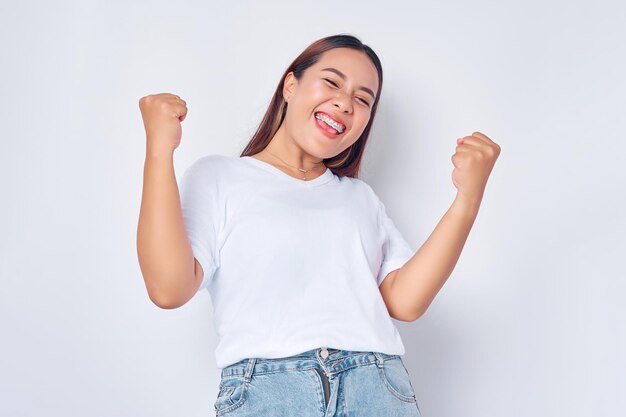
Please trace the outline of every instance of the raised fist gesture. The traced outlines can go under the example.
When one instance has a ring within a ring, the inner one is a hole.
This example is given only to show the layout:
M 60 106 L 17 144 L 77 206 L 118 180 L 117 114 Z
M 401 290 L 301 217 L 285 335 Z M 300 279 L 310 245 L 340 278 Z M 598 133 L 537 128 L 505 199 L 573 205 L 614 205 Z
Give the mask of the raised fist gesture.
M 482 200 L 485 187 L 489 176 L 501 150 L 499 146 L 485 135 L 479 132 L 473 132 L 472 135 L 457 139 L 457 145 L 455 154 L 451 158 L 452 162 L 455 168 L 452 173 L 452 180 L 454 185 L 459 193 L 475 201 Z
M 139 105 L 141 112 L 146 133 L 146 151 L 150 153 L 168 152 L 172 152 L 180 145 L 182 134 L 181 122 L 185 119 L 187 112 L 186 102 L 176 95 L 168 93 L 161 93 L 142 97 L 139 101 Z

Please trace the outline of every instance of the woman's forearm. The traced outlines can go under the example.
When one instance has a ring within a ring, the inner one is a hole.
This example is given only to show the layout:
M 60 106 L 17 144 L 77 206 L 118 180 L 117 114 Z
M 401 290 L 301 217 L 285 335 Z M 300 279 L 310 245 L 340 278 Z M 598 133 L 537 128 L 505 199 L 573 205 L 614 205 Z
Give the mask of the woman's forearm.
M 405 317 L 411 317 L 414 321 L 425 312 L 454 269 L 478 212 L 480 201 L 463 197 L 458 194 L 453 203 L 429 237 L 416 253 L 397 271 L 392 286 L 393 298 L 398 304 L 398 310 L 406 312 Z
M 174 308 L 183 304 L 193 296 L 195 289 L 194 262 L 192 250 L 186 232 L 181 208 L 180 197 L 173 164 L 173 153 L 148 154 L 145 160 L 144 170 L 143 191 L 137 234 L 137 251 L 141 270 L 151 301 L 163 308 Z

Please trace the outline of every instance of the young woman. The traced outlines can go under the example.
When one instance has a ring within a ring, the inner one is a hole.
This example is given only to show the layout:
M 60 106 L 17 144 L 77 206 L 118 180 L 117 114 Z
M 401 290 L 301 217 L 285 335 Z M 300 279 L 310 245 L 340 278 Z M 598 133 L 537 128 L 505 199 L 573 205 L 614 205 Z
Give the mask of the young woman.
M 385 207 L 371 187 L 357 176 L 379 101 L 383 80 L 381 63 L 372 49 L 351 35 L 335 35 L 313 42 L 284 72 L 261 124 L 240 156 L 206 155 L 184 171 L 179 196 L 171 158 L 181 139 L 181 123 L 187 115 L 186 101 L 167 93 L 144 97 L 139 101 L 148 139 L 143 196 L 138 233 L 138 256 L 151 301 L 164 309 L 182 306 L 201 289 L 207 289 L 212 299 L 215 326 L 219 340 L 215 355 L 222 375 L 214 408 L 217 416 L 420 416 L 416 396 L 401 357 L 406 351 L 392 319 L 414 322 L 425 310 L 453 268 L 475 216 L 484 186 L 500 147 L 477 131 L 456 148 L 453 182 L 460 191 L 454 205 L 426 243 L 416 255 L 386 213 Z

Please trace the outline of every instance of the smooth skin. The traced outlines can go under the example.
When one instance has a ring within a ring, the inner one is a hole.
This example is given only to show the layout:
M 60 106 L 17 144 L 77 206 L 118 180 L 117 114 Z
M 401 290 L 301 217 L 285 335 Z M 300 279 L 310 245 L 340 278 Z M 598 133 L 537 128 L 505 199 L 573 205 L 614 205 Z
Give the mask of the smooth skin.
M 481 132 L 473 132 L 472 135 L 457 139 L 456 151 L 451 158 L 453 164 L 452 181 L 457 190 L 457 194 L 452 204 L 429 237 L 416 253 L 400 268 L 392 272 L 385 280 L 391 279 L 386 288 L 381 290 L 391 302 L 399 317 L 405 321 L 415 321 L 425 312 L 454 269 L 478 212 L 488 178 L 501 151 L 501 147 Z
M 138 101 L 146 133 L 146 154 L 144 168 L 143 191 L 137 233 L 137 252 L 140 266 L 149 297 L 155 305 L 167 309 L 176 308 L 186 303 L 196 292 L 199 287 L 201 275 L 196 267 L 200 265 L 194 259 L 184 225 L 179 192 L 174 170 L 173 153 L 180 143 L 182 135 L 181 122 L 186 119 L 187 109 L 186 102 L 175 95 L 167 93 L 144 96 Z
M 379 85 L 377 70 L 367 55 L 363 52 L 348 48 L 337 48 L 324 52 L 317 63 L 306 69 L 299 81 L 291 72 L 286 75 L 282 94 L 287 103 L 287 111 L 283 122 L 265 149 L 252 156 L 271 164 L 294 178 L 302 179 L 302 174 L 295 168 L 285 165 L 281 159 L 290 165 L 307 170 L 315 169 L 306 175 L 308 181 L 323 174 L 325 170 L 322 160 L 339 154 L 358 140 L 369 120 L 374 97 L 359 88 L 363 86 L 376 93 Z M 347 127 L 337 138 L 331 140 L 318 129 L 314 115 L 317 111 L 323 111 L 335 119 L 339 118 Z M 345 75 L 345 80 L 335 73 L 324 68 L 335 68 Z M 270 154 L 267 150 L 277 155 L 279 159 Z

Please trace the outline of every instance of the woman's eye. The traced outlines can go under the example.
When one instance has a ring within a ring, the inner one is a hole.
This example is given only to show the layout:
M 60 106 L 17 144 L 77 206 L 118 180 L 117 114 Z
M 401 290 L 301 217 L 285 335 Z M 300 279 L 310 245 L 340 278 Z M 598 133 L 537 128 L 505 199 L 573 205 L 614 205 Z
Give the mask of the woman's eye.
M 333 81 L 329 79 L 325 78 L 323 78 L 323 80 L 331 84 L 335 87 L 338 87 L 338 85 Z M 363 99 L 358 97 L 357 99 L 362 102 L 362 103 L 368 107 L 369 107 L 369 102 L 366 101 L 368 100 Z

